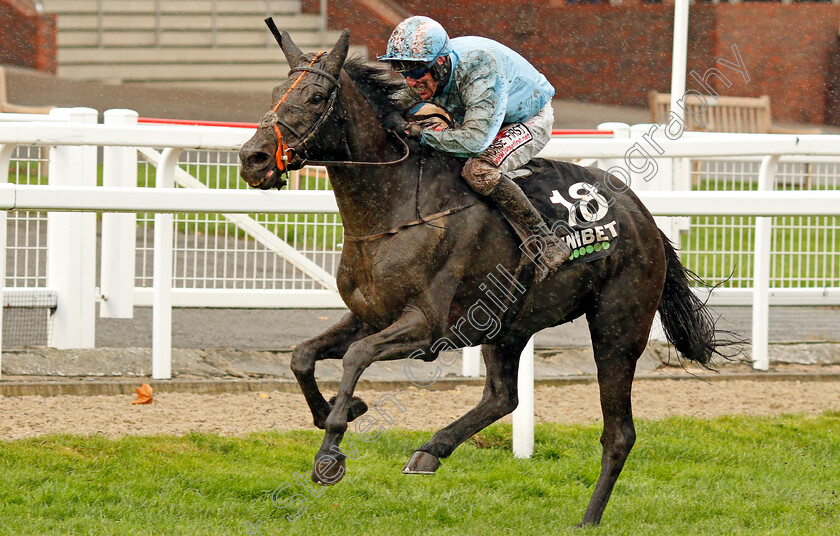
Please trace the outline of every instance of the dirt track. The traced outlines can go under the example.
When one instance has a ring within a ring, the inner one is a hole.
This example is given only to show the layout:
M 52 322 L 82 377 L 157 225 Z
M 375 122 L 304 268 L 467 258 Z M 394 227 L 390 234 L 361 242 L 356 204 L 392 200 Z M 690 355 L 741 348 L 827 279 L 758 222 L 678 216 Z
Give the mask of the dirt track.
M 124 435 L 183 434 L 192 431 L 211 432 L 226 435 L 240 435 L 263 430 L 314 429 L 302 395 L 273 392 L 262 393 L 201 395 L 176 393 L 158 394 L 152 405 L 131 405 L 132 396 L 0 397 L 0 438 L 17 439 L 52 433 L 101 434 L 112 437 Z M 818 414 L 828 410 L 840 411 L 840 381 L 756 381 L 736 380 L 707 382 L 699 380 L 638 380 L 634 385 L 634 413 L 637 418 L 658 419 L 674 415 L 683 415 L 705 418 L 729 414 L 766 415 L 788 413 Z M 450 391 L 432 391 L 415 388 L 391 392 L 405 408 L 404 413 L 393 405 L 385 406 L 395 428 L 436 430 L 463 414 L 480 399 L 481 387 L 469 386 Z M 538 422 L 584 423 L 600 420 L 597 384 L 537 387 L 535 407 Z M 386 393 L 360 390 L 359 395 L 371 405 Z

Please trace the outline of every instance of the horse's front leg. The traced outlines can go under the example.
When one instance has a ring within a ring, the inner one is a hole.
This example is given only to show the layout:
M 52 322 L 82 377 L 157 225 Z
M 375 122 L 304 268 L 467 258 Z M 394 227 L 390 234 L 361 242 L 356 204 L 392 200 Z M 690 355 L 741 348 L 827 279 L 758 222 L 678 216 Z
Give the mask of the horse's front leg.
M 298 382 L 312 413 L 315 426 L 324 430 L 326 420 L 332 408 L 331 404 L 326 401 L 319 389 L 315 377 L 315 365 L 317 361 L 324 359 L 338 359 L 342 358 L 351 344 L 357 340 L 374 332 L 374 328 L 366 325 L 354 313 L 348 313 L 337 323 L 320 335 L 296 346 L 291 361 L 291 368 Z M 350 405 L 348 418 L 352 420 L 364 413 L 367 409 L 366 403 L 356 398 Z
M 456 447 L 473 435 L 514 410 L 518 406 L 517 381 L 518 366 L 521 352 L 527 343 L 526 339 L 490 345 L 486 344 L 482 346 L 482 355 L 486 368 L 486 381 L 482 398 L 476 406 L 464 415 L 435 434 L 431 440 L 419 448 L 412 456 L 403 470 L 405 474 L 433 474 L 440 465 L 439 459 L 448 457 Z
M 400 359 L 419 349 L 426 350 L 431 346 L 432 331 L 426 316 L 418 309 L 409 309 L 398 320 L 382 331 L 353 342 L 349 347 L 343 359 L 344 370 L 334 405 L 326 421 L 325 436 L 321 447 L 316 456 L 312 477 L 313 481 L 326 485 L 335 484 L 343 478 L 345 471 L 344 463 L 345 455 L 339 450 L 339 445 L 347 428 L 348 410 L 352 403 L 354 390 L 363 371 L 376 361 Z

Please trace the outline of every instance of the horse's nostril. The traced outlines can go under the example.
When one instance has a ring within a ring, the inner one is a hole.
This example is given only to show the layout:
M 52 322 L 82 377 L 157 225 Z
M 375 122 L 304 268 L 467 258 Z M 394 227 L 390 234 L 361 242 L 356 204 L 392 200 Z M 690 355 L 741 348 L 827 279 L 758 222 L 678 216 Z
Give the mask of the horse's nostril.
M 247 164 L 252 167 L 260 168 L 265 167 L 269 163 L 270 157 L 267 153 L 263 152 L 256 152 L 247 157 Z

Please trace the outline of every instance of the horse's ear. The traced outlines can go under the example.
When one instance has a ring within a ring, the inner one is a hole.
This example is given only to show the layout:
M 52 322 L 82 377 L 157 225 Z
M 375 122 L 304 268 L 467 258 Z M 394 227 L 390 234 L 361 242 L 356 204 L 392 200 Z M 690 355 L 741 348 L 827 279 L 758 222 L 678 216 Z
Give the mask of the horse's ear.
M 295 45 L 287 31 L 283 31 L 281 37 L 281 48 L 290 67 L 295 67 L 300 61 L 304 53 Z
M 337 42 L 327 57 L 325 67 L 327 71 L 337 77 L 346 59 L 349 47 L 349 30 L 344 28 Z

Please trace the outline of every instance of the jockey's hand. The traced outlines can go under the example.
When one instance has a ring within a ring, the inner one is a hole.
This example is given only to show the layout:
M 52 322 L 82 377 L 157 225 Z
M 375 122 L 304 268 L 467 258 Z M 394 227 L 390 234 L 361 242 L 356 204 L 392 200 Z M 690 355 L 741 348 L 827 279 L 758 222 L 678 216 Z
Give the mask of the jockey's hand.
M 448 127 L 447 123 L 443 119 L 439 117 L 430 117 L 417 122 L 421 127 L 431 129 L 437 131 L 443 130 Z
M 381 122 L 383 126 L 387 131 L 398 134 L 403 133 L 407 123 L 406 121 L 400 113 L 396 111 L 390 112 L 382 118 Z
M 421 140 L 423 128 L 420 123 L 414 122 L 410 122 L 405 125 L 404 133 L 409 139 Z

